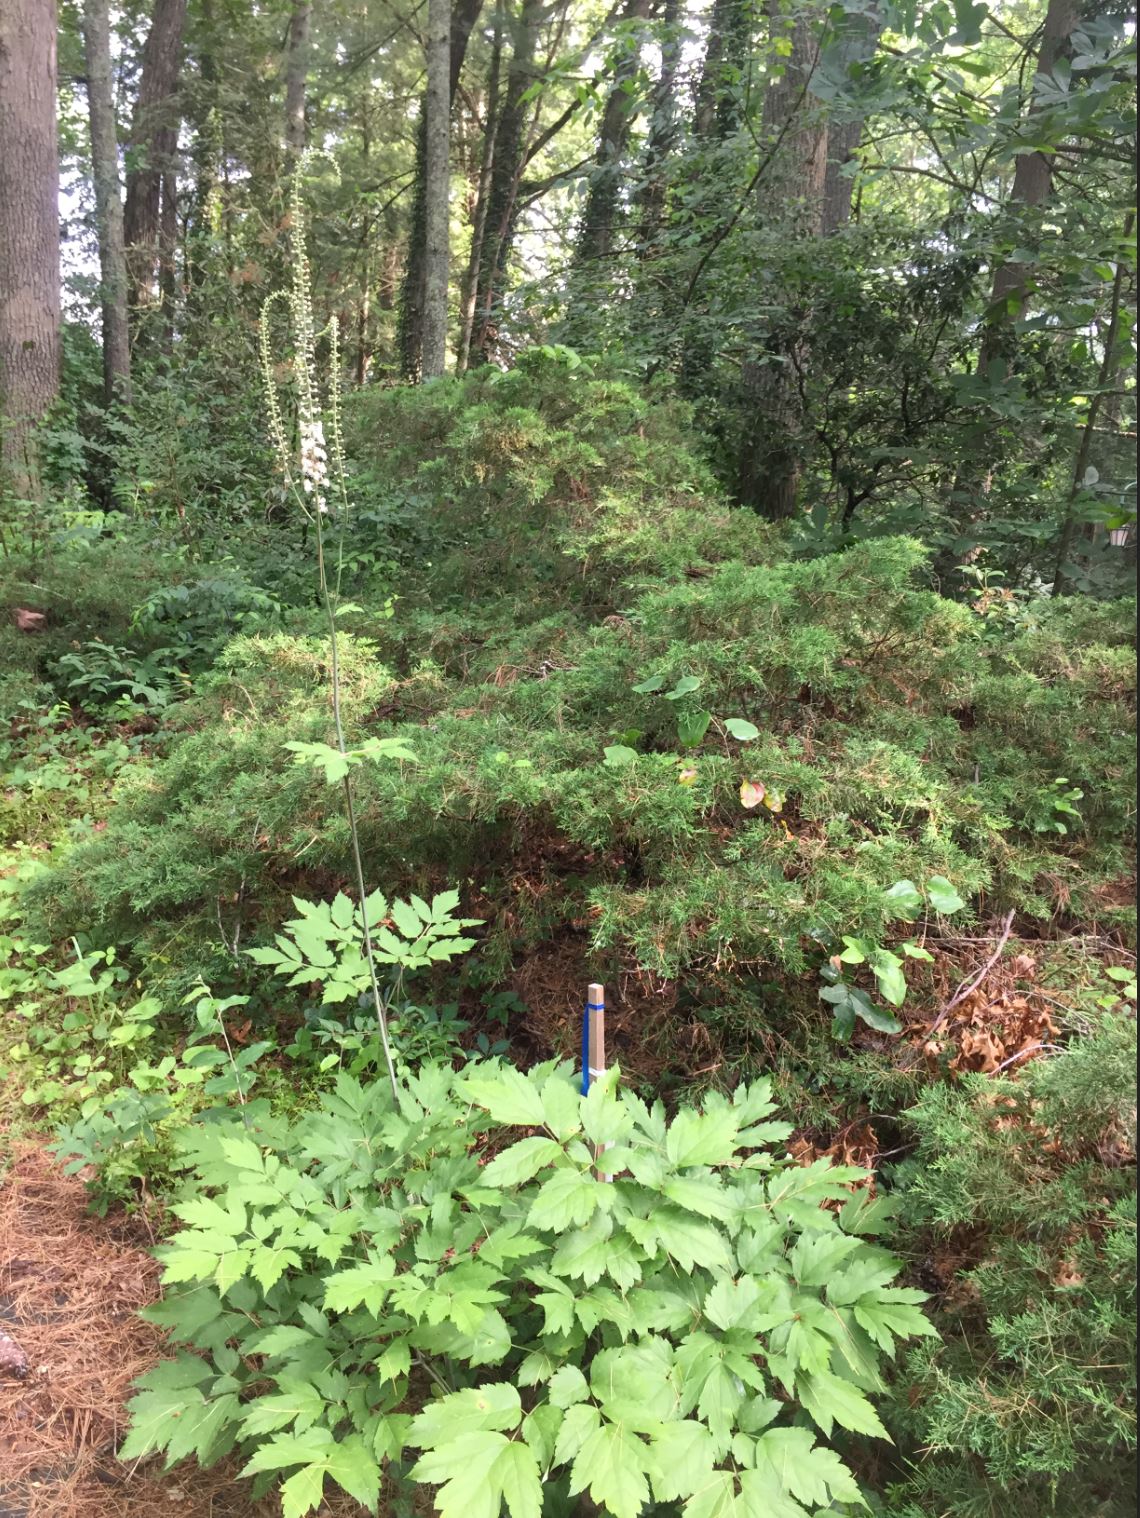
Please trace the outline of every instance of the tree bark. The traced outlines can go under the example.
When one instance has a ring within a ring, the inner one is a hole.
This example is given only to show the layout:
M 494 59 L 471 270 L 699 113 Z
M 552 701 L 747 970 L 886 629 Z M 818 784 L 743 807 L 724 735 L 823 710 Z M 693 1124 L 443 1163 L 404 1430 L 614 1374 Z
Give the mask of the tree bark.
M 843 171 L 851 162 L 860 144 L 864 124 L 862 116 L 850 116 L 844 120 L 830 122 L 828 129 L 827 160 L 822 209 L 822 236 L 830 236 L 850 219 L 854 179 Z M 847 16 L 843 36 L 840 42 L 840 57 L 845 68 L 868 61 L 874 54 L 884 23 L 876 4 L 868 13 L 853 13 Z
M 101 283 L 100 293 L 102 324 L 105 403 L 110 406 L 117 400 L 130 404 L 130 363 L 127 272 L 110 45 L 109 0 L 85 0 L 83 18 L 92 165 Z
M 592 172 L 574 258 L 577 267 L 611 255 L 623 172 L 623 162 L 636 110 L 636 100 L 627 88 L 639 65 L 642 37 L 639 31 L 634 37 L 623 39 L 626 44 L 612 72 L 613 83 L 603 110 Z M 649 14 L 649 0 L 625 0 L 621 17 L 624 22 L 645 21 Z
M 544 0 L 522 0 L 520 12 L 513 24 L 514 40 L 492 166 L 486 230 L 481 251 L 469 362 L 478 364 L 490 361 L 497 337 L 497 310 L 503 294 L 509 258 L 518 217 L 518 193 L 524 166 L 527 107 L 522 97 L 534 82 L 537 35 L 545 13 Z
M 405 378 L 414 381 L 420 377 L 423 358 L 423 325 L 426 294 L 427 182 L 427 107 L 425 98 L 419 115 L 415 153 L 415 176 L 407 258 L 400 300 L 399 342 L 401 365 Z M 448 122 L 462 70 L 470 37 L 484 0 L 460 0 L 450 12 L 448 94 Z
M 1012 360 L 1015 324 L 1024 314 L 1029 298 L 1028 270 L 1024 264 L 1008 261 L 995 269 L 977 360 L 977 377 L 984 378 L 998 362 L 1008 364 Z M 986 487 L 980 458 L 972 458 L 960 467 L 951 492 L 954 538 L 934 558 L 934 575 L 943 584 L 952 576 L 977 522 L 984 516 Z M 1048 201 L 1052 188 L 1052 156 L 1035 151 L 1017 156 L 1010 201 L 1037 209 Z M 1067 48 L 1078 17 L 1076 0 L 1049 0 L 1035 73 L 1048 74 Z M 1026 116 L 1035 112 L 1032 98 Z
M 291 12 L 288 37 L 286 62 L 285 145 L 288 162 L 293 165 L 305 149 L 307 140 L 306 121 L 306 99 L 312 8 L 308 0 L 295 0 Z
M 676 146 L 679 122 L 676 97 L 678 73 L 681 61 L 680 0 L 664 0 L 660 54 L 660 72 L 653 91 L 650 122 L 645 150 L 641 189 L 637 196 L 641 259 L 652 254 L 664 224 L 667 189 L 667 166 Z
M 153 303 L 157 294 L 156 280 L 161 261 L 162 208 L 164 177 L 169 187 L 177 149 L 178 117 L 176 95 L 186 14 L 187 0 L 156 0 L 151 26 L 143 50 L 139 89 L 127 144 L 134 164 L 127 176 L 124 222 L 131 306 Z
M 449 54 L 450 0 L 429 0 L 427 47 L 427 87 L 424 106 L 425 134 L 425 177 L 424 302 L 421 371 L 424 379 L 441 376 L 446 366 L 448 292 L 449 285 L 450 123 Z
M 994 359 L 1004 355 L 1012 325 L 1024 314 L 1029 295 L 1026 265 L 1008 262 L 997 267 L 994 276 L 989 309 L 978 360 L 978 375 L 984 375 Z M 1076 0 L 1049 0 L 1035 74 L 1049 75 L 1060 57 L 1067 53 L 1070 37 L 1079 19 Z M 1051 155 L 1035 151 L 1017 155 L 1010 201 L 1032 208 L 1044 205 L 1051 195 L 1053 160 Z
M 737 85 L 749 59 L 751 39 L 751 9 L 746 0 L 714 0 L 700 79 L 698 85 L 694 118 L 694 133 L 699 139 L 728 137 L 740 123 L 740 100 Z
M 500 79 L 502 52 L 502 29 L 504 0 L 497 0 L 494 16 L 491 57 L 488 74 L 486 113 L 479 176 L 472 220 L 471 248 L 461 290 L 461 324 L 456 367 L 459 374 L 465 373 L 468 365 L 475 311 L 478 278 L 487 224 L 487 214 L 495 155 L 500 109 Z
M 1075 462 L 1057 554 L 1052 596 L 1061 596 L 1069 591 L 1070 556 L 1076 536 L 1077 524 L 1074 512 L 1074 503 L 1083 486 L 1090 463 L 1097 422 L 1106 397 L 1105 393 L 1112 385 L 1121 365 L 1124 346 L 1120 341 L 1122 300 L 1126 262 L 1121 257 L 1117 262 L 1114 276 L 1109 317 L 1102 358 L 1097 380 L 1097 392 L 1091 399 Z M 1130 212 L 1126 218 L 1124 229 L 1125 240 L 1131 237 L 1135 221 L 1134 213 Z
M 807 359 L 805 340 L 792 315 L 785 331 L 771 334 L 763 357 L 743 365 L 743 389 L 751 415 L 745 432 L 737 479 L 737 498 L 768 519 L 779 522 L 795 513 L 801 468 L 800 439 L 805 427 L 799 381 Z M 823 199 L 826 176 L 828 132 L 825 117 L 813 107 L 808 88 L 819 58 L 819 33 L 811 18 L 800 13 L 792 23 L 791 48 L 782 75 L 767 87 L 763 113 L 764 140 L 773 146 L 777 155 L 763 195 L 763 208 L 780 207 L 780 228 L 788 240 L 820 237 L 823 227 Z M 779 23 L 778 6 L 770 10 L 774 33 Z
M 59 168 L 56 129 L 56 0 L 4 0 L 0 7 L 0 427 L 0 472 L 17 495 L 28 496 L 38 488 L 33 431 L 58 395 L 60 364 Z

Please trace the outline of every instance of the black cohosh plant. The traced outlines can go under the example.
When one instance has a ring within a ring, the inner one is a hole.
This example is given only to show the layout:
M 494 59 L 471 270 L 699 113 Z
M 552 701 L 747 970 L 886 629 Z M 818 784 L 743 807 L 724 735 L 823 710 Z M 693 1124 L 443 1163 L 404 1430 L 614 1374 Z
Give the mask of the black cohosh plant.
M 356 912 L 369 988 L 393 1099 L 398 1096 L 397 1074 L 389 1035 L 387 1008 L 376 967 L 351 770 L 366 759 L 414 759 L 414 753 L 401 740 L 373 738 L 357 749 L 348 748 L 342 713 L 338 618 L 349 609 L 340 599 L 340 561 L 349 509 L 341 421 L 339 331 L 335 313 L 328 323 L 328 381 L 322 406 L 316 352 L 318 334 L 314 327 L 310 268 L 305 243 L 306 217 L 301 185 L 312 154 L 305 154 L 294 175 L 291 202 L 292 287 L 272 294 L 263 305 L 260 326 L 260 348 L 270 439 L 288 492 L 314 529 L 318 593 L 327 622 L 329 657 L 329 687 L 335 746 L 309 743 L 290 744 L 297 762 L 322 768 L 327 784 L 340 786 L 349 830 L 356 891 Z M 292 371 L 295 385 L 297 447 L 292 447 L 278 396 L 272 361 L 271 311 L 278 302 L 287 306 L 293 337 Z

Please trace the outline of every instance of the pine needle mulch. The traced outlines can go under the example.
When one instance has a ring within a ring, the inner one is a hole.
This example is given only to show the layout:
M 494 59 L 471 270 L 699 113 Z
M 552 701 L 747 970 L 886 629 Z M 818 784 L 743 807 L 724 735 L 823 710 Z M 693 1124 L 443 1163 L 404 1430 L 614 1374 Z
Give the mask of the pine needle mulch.
M 203 1472 L 191 1464 L 164 1476 L 155 1462 L 133 1470 L 114 1457 L 124 1433 L 124 1406 L 132 1379 L 162 1356 L 162 1334 L 138 1318 L 136 1311 L 158 1295 L 158 1266 L 149 1254 L 150 1239 L 141 1220 L 105 1221 L 88 1215 L 83 1182 L 63 1174 L 40 1144 L 5 1141 L 8 1164 L 0 1176 L 0 1332 L 16 1344 L 27 1364 L 0 1376 L 0 1518 L 237 1518 L 258 1518 L 276 1511 L 277 1503 L 253 1504 L 247 1483 L 235 1481 L 232 1467 Z

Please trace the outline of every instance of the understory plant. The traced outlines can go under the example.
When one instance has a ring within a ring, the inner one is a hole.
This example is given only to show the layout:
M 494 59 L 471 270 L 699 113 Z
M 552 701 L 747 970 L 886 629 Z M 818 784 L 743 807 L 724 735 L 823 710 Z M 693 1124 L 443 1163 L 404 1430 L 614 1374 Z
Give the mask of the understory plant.
M 918 1137 L 917 1149 L 894 1177 L 913 1251 L 922 1255 L 941 1291 L 932 1305 L 942 1337 L 909 1352 L 893 1427 L 919 1450 L 896 1514 L 954 1513 L 957 1518 L 1069 1518 L 1077 1513 L 1119 1518 L 1136 1510 L 1136 1301 L 1136 1028 L 1134 1015 L 1118 1006 L 1081 1040 L 1050 1059 L 1031 1062 L 1016 1080 L 970 1076 L 959 1086 L 933 1085 L 908 1115 Z
M 653 1501 L 682 1505 L 687 1518 L 792 1518 L 864 1504 L 853 1474 L 829 1442 L 834 1436 L 887 1437 L 871 1399 L 884 1388 L 879 1367 L 900 1339 L 930 1334 L 918 1290 L 892 1285 L 901 1263 L 874 1242 L 882 1208 L 853 1186 L 866 1172 L 820 1160 L 802 1167 L 781 1152 L 791 1126 L 774 1120 L 767 1078 L 667 1116 L 619 1085 L 616 1067 L 583 1094 L 571 1067 L 545 1063 L 526 1073 L 489 1060 L 461 1073 L 430 1065 L 400 1083 L 395 1106 L 385 1082 L 363 1086 L 347 1076 L 299 1123 L 213 1124 L 187 1135 L 188 1188 L 174 1210 L 183 1226 L 162 1248 L 165 1298 L 145 1314 L 168 1329 L 180 1352 L 140 1378 L 123 1459 L 161 1452 L 169 1466 L 191 1455 L 205 1466 L 236 1450 L 260 1494 L 280 1481 L 284 1518 L 310 1513 L 331 1481 L 376 1512 L 383 1476 L 433 1488 L 442 1516 L 539 1518 L 546 1497 L 562 1503 L 583 1493 L 613 1518 L 634 1518 Z

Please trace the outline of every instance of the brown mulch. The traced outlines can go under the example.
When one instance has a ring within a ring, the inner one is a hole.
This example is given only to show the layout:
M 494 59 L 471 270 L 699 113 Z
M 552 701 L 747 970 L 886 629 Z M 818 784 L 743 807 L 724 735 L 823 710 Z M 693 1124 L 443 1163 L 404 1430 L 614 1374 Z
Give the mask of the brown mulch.
M 157 1296 L 158 1267 L 147 1251 L 150 1241 L 142 1222 L 98 1220 L 88 1214 L 82 1181 L 64 1175 L 40 1145 L 22 1141 L 11 1146 L 9 1166 L 0 1179 L 0 1330 L 19 1347 L 27 1369 L 0 1376 L 0 1518 L 224 1518 L 274 1513 L 277 1503 L 252 1504 L 247 1483 L 235 1481 L 232 1467 L 204 1471 L 189 1465 L 164 1476 L 155 1462 L 134 1470 L 119 1463 L 114 1454 L 125 1433 L 125 1403 L 132 1380 L 162 1356 L 162 1334 L 137 1316 L 138 1309 Z
M 675 985 L 648 974 L 620 970 L 612 973 L 605 980 L 607 1063 L 619 1065 L 625 1078 L 634 1085 L 656 1085 L 665 1069 L 696 1070 L 710 1038 L 701 1022 L 678 1023 Z M 531 951 L 516 968 L 508 984 L 527 1006 L 525 1026 L 517 1031 L 536 1060 L 553 1057 L 580 1060 L 582 1021 L 588 985 L 600 972 L 586 935 L 567 931 Z

